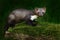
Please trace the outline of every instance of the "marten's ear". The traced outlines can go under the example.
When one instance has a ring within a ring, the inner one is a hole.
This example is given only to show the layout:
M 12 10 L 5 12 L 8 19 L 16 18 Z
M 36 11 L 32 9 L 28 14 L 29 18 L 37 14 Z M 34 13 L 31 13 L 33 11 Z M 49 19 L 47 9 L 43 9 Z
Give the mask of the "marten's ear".
M 34 11 L 38 11 L 38 10 L 37 6 L 34 10 Z
M 46 12 L 46 7 L 44 7 L 43 8 Z
M 35 8 L 34 11 L 36 13 L 38 13 L 38 8 Z

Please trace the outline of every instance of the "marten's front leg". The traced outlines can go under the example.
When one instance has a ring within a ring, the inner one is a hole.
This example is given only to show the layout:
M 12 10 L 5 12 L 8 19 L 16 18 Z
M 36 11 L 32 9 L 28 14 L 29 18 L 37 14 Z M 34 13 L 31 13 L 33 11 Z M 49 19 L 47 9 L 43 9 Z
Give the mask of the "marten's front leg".
M 34 26 L 36 26 L 38 22 L 36 20 L 30 21 L 32 20 L 28 20 L 27 23 L 28 24 Z
M 38 16 L 36 15 L 30 15 L 30 17 L 27 21 L 28 24 L 34 26 L 36 26 L 38 22 L 37 21 Z

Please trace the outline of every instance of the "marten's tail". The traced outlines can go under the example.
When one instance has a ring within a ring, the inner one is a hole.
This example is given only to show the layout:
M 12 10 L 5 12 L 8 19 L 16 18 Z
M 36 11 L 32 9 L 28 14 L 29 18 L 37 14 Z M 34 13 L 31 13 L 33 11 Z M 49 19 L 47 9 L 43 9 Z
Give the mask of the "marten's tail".
M 9 23 L 5 23 L 7 24 L 4 26 L 4 35 L 7 30 L 8 32 L 9 27 L 13 27 L 11 28 L 15 27 L 15 23 L 16 24 L 14 20 Z

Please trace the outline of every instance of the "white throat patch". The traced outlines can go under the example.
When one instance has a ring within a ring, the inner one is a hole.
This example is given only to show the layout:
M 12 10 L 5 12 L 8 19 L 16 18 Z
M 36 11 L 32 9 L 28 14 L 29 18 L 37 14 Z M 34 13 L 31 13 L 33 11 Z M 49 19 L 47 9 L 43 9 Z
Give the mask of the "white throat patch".
M 30 21 L 31 19 L 32 21 L 38 18 L 38 16 L 36 15 L 31 15 Z

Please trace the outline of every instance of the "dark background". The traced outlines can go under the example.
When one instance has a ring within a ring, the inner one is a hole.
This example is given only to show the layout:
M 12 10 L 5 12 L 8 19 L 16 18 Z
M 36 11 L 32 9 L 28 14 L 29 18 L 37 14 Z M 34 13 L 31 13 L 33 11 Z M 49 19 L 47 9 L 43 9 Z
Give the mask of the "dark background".
M 13 9 L 20 8 L 33 9 L 33 8 L 38 7 L 44 7 L 44 5 L 47 9 L 46 15 L 43 17 L 44 21 L 46 21 L 56 23 L 60 23 L 60 0 L 0 0 L 0 33 L 2 34 L 4 32 L 2 32 L 4 24 L 5 25 L 7 17 L 11 10 L 12 12 Z M 2 36 L 2 35 L 1 35 L 1 36 Z

